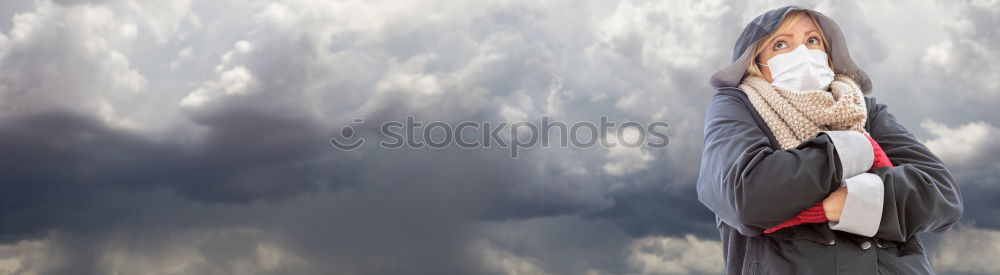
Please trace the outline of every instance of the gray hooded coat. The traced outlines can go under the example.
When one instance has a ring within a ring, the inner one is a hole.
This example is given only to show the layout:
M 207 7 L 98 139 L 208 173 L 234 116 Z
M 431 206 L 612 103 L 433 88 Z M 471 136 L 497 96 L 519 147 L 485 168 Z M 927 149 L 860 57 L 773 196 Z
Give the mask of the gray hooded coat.
M 712 75 L 711 82 L 716 91 L 706 112 L 704 148 L 697 188 L 699 201 L 716 214 L 724 250 L 727 274 L 933 274 L 932 268 L 917 233 L 929 231 L 940 232 L 949 229 L 959 218 L 963 210 L 960 192 L 948 170 L 932 152 L 896 121 L 884 105 L 869 97 L 864 98 L 869 112 L 865 128 L 880 145 L 895 167 L 878 168 L 872 172 L 882 179 L 884 188 L 884 204 L 877 232 L 872 238 L 830 229 L 828 224 L 806 224 L 785 228 L 771 234 L 763 234 L 763 230 L 790 218 L 825 198 L 842 184 L 842 169 L 836 148 L 828 135 L 822 133 L 793 149 L 781 150 L 777 141 L 744 93 L 736 87 L 742 78 L 749 63 L 753 44 L 773 31 L 791 10 L 805 10 L 815 17 L 824 31 L 836 72 L 853 76 L 867 95 L 872 87 L 869 77 L 851 60 L 840 28 L 829 18 L 812 10 L 791 6 L 766 12 L 749 23 L 737 41 L 733 54 L 733 64 Z

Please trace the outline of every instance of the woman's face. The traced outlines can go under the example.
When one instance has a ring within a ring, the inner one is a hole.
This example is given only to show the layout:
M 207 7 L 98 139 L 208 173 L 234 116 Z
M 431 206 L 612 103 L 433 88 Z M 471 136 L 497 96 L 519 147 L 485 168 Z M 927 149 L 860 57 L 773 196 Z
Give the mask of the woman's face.
M 770 70 L 767 66 L 762 66 L 758 64 L 766 64 L 769 59 L 779 54 L 786 53 L 803 44 L 810 49 L 817 49 L 826 51 L 822 36 L 819 29 L 807 15 L 801 15 L 797 21 L 787 29 L 778 33 L 763 45 L 764 49 L 760 53 L 757 59 L 758 67 L 766 80 L 769 82 L 773 81 Z

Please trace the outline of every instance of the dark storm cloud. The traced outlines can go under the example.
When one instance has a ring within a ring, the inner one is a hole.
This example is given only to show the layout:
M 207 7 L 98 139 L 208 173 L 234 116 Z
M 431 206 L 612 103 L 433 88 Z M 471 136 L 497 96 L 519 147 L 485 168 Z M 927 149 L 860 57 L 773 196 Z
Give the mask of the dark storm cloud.
M 997 172 L 1000 167 L 1000 161 L 997 156 L 1000 152 L 1000 146 L 991 140 L 1000 133 L 1000 130 L 984 122 L 976 122 L 954 127 L 950 127 L 934 122 L 927 121 L 921 125 L 933 134 L 933 138 L 925 140 L 926 144 L 940 156 L 960 185 L 966 207 L 962 220 L 967 223 L 983 228 L 995 229 L 1000 228 L 1000 215 L 997 214 L 1000 209 L 1000 204 L 996 201 L 995 196 L 1000 193 L 1000 176 Z
M 300 122 L 273 116 L 261 117 L 250 114 L 238 114 L 238 119 L 226 121 L 225 126 L 215 128 L 204 143 L 195 146 L 155 143 L 125 132 L 107 127 L 98 121 L 70 113 L 54 112 L 28 116 L 3 122 L 0 126 L 0 146 L 4 153 L 0 160 L 6 168 L 2 172 L 5 183 L 3 187 L 3 232 L 5 237 L 36 236 L 54 228 L 96 225 L 115 220 L 117 210 L 107 213 L 88 213 L 91 209 L 101 207 L 111 199 L 109 191 L 140 191 L 165 188 L 194 199 L 223 202 L 247 202 L 255 200 L 276 200 L 326 187 L 332 189 L 350 182 L 350 165 L 318 160 L 318 155 L 327 148 L 322 140 L 302 140 L 296 135 L 289 137 L 288 133 L 312 131 Z M 330 169 L 346 168 L 335 176 Z M 249 129 L 268 129 L 263 132 Z

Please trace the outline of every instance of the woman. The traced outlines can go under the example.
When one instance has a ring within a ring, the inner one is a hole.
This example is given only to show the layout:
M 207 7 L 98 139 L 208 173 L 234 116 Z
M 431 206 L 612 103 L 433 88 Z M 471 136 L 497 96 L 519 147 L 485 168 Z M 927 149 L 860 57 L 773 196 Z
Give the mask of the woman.
M 885 105 L 863 96 L 871 90 L 871 80 L 851 59 L 839 27 L 828 17 L 811 10 L 790 6 L 766 12 L 748 24 L 736 43 L 732 64 L 714 74 L 710 81 L 717 91 L 708 106 L 705 123 L 705 144 L 697 188 L 699 200 L 715 213 L 724 246 L 727 274 L 933 274 L 930 262 L 916 233 L 928 231 L 943 232 L 958 220 L 963 210 L 960 193 L 950 174 L 937 157 L 896 121 Z

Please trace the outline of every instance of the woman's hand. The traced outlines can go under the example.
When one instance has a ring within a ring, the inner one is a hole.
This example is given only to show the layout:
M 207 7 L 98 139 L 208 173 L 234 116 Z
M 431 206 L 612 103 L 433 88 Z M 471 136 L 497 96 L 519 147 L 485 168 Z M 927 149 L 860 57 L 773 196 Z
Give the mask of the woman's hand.
M 822 201 L 823 207 L 827 220 L 835 222 L 839 222 L 846 199 L 847 198 L 848 190 L 843 184 L 839 188 Z

